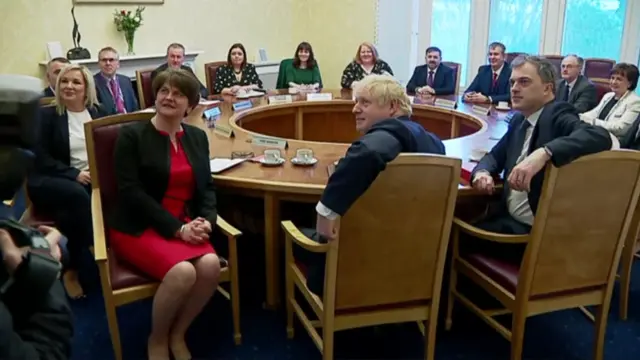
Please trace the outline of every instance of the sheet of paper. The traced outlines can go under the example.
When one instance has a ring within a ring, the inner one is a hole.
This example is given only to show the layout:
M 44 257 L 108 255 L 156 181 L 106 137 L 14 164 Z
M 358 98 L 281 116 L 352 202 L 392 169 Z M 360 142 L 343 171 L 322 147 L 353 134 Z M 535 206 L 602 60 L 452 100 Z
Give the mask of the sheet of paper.
M 225 170 L 237 165 L 242 162 L 246 160 L 247 159 L 239 159 L 219 158 L 215 158 L 211 160 L 210 161 L 211 173 L 219 173 Z
M 201 99 L 199 103 L 199 105 L 203 105 L 207 106 L 214 105 L 220 103 L 220 101 L 218 100 L 207 100 Z

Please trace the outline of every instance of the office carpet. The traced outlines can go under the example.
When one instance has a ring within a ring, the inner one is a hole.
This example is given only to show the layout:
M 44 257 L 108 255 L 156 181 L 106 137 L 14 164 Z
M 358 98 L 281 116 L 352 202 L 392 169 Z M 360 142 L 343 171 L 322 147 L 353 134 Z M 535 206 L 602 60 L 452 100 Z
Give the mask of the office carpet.
M 240 262 L 241 315 L 243 342 L 239 347 L 233 344 L 230 303 L 220 294 L 216 295 L 191 327 L 187 340 L 195 359 L 321 359 L 319 353 L 304 329 L 296 322 L 296 333 L 293 341 L 286 338 L 286 316 L 283 310 L 271 311 L 263 309 L 264 290 L 263 249 L 259 238 L 244 237 L 239 243 Z M 592 358 L 594 326 L 579 310 L 567 310 L 530 318 L 526 323 L 524 359 L 544 359 L 583 360 Z M 423 355 L 424 343 L 416 323 L 396 324 L 337 332 L 335 339 L 335 359 L 420 359 Z M 445 331 L 441 320 L 436 343 L 436 359 L 485 359 L 489 360 L 508 359 L 510 346 L 498 333 L 461 306 L 457 304 L 451 332 Z M 113 355 L 104 309 L 96 274 L 91 274 L 96 280 L 88 290 L 87 298 L 72 302 L 75 318 L 76 332 L 73 343 L 73 360 L 112 359 Z M 618 288 L 615 289 L 606 337 L 605 358 L 615 360 L 640 359 L 640 261 L 634 267 L 628 321 L 618 319 Z M 118 312 L 124 359 L 145 359 L 146 339 L 150 330 L 151 299 L 120 307 Z

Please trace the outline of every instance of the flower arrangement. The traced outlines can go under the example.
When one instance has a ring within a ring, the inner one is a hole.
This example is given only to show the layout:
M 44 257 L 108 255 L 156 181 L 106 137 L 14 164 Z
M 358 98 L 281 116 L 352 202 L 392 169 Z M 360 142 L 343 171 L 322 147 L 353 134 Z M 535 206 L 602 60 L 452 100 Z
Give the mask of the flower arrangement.
M 132 11 L 122 10 L 115 10 L 114 15 L 114 22 L 116 25 L 118 32 L 124 32 L 125 38 L 128 48 L 127 55 L 134 55 L 133 46 L 135 33 L 142 24 L 143 19 L 142 14 L 146 7 L 138 6 L 134 13 L 132 15 Z

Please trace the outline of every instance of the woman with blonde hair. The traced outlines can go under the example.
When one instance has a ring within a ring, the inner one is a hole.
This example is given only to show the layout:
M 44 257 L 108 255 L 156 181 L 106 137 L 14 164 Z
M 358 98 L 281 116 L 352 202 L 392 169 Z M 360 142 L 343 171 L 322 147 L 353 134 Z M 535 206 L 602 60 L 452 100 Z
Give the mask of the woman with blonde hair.
M 372 74 L 385 75 L 393 75 L 393 72 L 389 64 L 379 58 L 378 52 L 374 45 L 368 42 L 362 42 L 359 46 L 353 61 L 347 65 L 343 72 L 341 83 L 342 88 L 354 88 L 357 83 L 367 76 Z
M 41 108 L 38 146 L 36 150 L 36 165 L 34 171 L 28 178 L 28 194 L 35 210 L 52 218 L 56 225 L 68 238 L 69 261 L 62 278 L 68 294 L 71 298 L 78 298 L 85 295 L 79 280 L 78 273 L 82 252 L 87 249 L 93 238 L 90 204 L 91 176 L 89 172 L 84 130 L 84 123 L 108 114 L 98 103 L 93 77 L 86 67 L 75 64 L 68 64 L 60 72 L 57 79 L 54 105 Z

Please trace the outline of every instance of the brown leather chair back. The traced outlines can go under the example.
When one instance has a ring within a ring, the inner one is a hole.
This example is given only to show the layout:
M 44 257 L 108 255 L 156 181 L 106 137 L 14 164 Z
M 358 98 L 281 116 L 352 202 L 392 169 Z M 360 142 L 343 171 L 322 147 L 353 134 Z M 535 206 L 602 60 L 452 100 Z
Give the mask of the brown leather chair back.
M 584 64 L 584 75 L 589 78 L 593 78 L 610 79 L 611 72 L 616 63 L 615 60 L 598 58 L 586 58 Z
M 462 68 L 462 64 L 454 62 L 444 61 L 441 63 L 455 70 L 454 71 L 455 77 L 455 94 L 458 94 L 459 89 L 460 85 L 460 81 Z
M 541 195 L 535 221 L 523 260 L 518 282 L 518 294 L 527 298 L 536 298 L 562 293 L 569 294 L 602 287 L 614 282 L 624 241 L 630 230 L 635 231 L 632 220 L 640 193 L 640 152 L 628 150 L 615 150 L 582 157 L 560 168 L 548 165 L 545 175 L 545 185 Z
M 589 79 L 594 85 L 596 88 L 597 98 L 598 102 L 600 102 L 606 93 L 611 92 L 610 84 L 608 79 L 594 78 L 590 79 Z
M 517 52 L 513 52 L 509 53 L 506 53 L 506 62 L 510 64 L 513 60 L 519 56 L 525 56 L 529 55 L 527 53 Z
M 206 84 L 209 94 L 214 94 L 215 83 L 216 77 L 216 72 L 219 67 L 224 65 L 228 62 L 224 61 L 218 61 L 214 62 L 209 62 L 204 65 L 205 69 Z
M 116 141 L 121 127 L 136 121 L 150 120 L 155 114 L 146 112 L 144 113 L 139 112 L 120 115 L 111 116 L 85 123 L 85 134 L 87 145 L 88 158 L 92 176 L 92 189 L 99 189 L 102 207 L 102 212 L 105 216 L 105 232 L 107 227 L 106 223 L 108 219 L 117 196 L 117 188 L 114 167 L 114 153 Z
M 335 311 L 374 306 L 399 305 L 416 301 L 428 302 L 440 288 L 459 183 L 461 159 L 425 154 L 401 154 L 380 174 L 370 187 L 352 206 L 340 221 L 337 245 L 337 269 L 330 265 L 335 258 L 335 250 L 330 250 L 327 261 L 329 274 L 328 279 L 332 278 L 331 272 L 335 271 Z
M 556 77 L 559 78 L 561 73 L 561 65 L 562 61 L 565 57 L 561 55 L 544 55 L 541 57 L 543 57 L 549 61 L 554 67 L 556 71 Z
M 140 108 L 143 109 L 154 106 L 154 95 L 152 89 L 152 83 L 151 74 L 156 69 L 145 69 L 143 70 L 136 70 L 136 76 Z

